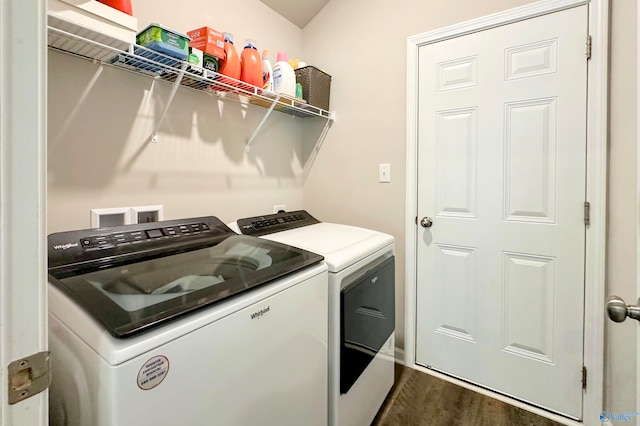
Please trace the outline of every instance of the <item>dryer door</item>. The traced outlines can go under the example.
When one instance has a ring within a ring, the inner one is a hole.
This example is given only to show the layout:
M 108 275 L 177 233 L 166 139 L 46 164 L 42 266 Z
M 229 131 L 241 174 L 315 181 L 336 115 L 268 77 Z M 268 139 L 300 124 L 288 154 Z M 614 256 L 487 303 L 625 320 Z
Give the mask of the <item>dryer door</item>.
M 395 329 L 395 283 L 394 256 L 385 256 L 370 264 L 346 278 L 341 293 L 341 336 L 340 359 L 340 394 L 346 394 L 373 359 Z

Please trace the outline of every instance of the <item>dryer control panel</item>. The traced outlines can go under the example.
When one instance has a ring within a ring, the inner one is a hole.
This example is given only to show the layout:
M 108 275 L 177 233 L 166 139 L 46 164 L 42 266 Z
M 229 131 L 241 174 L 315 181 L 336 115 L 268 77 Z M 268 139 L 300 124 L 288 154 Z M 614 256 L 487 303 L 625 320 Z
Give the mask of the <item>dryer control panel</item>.
M 319 223 L 320 222 L 303 209 L 298 211 L 278 213 L 270 215 L 239 219 L 237 221 L 238 228 L 242 234 L 255 236 L 259 236 L 269 234 Z

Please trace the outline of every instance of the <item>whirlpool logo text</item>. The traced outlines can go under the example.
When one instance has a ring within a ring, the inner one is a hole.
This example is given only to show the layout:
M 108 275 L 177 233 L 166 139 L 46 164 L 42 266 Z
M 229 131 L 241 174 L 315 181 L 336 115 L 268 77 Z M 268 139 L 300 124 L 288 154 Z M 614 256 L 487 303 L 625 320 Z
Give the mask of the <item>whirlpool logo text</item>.
M 78 247 L 79 244 L 77 242 L 75 243 L 67 243 L 63 244 L 55 245 L 52 247 L 56 250 L 61 250 L 59 249 L 66 250 L 70 248 Z
M 267 308 L 263 308 L 251 314 L 251 319 L 259 319 L 270 310 L 270 306 L 265 307 Z

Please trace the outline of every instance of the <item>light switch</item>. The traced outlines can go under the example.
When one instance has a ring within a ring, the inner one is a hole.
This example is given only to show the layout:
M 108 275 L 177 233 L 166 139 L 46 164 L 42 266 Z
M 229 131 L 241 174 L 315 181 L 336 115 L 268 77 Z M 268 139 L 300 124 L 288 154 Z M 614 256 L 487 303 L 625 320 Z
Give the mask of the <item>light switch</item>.
M 388 164 L 379 164 L 379 182 L 382 183 L 387 183 L 391 182 L 390 169 L 390 164 L 386 163 Z

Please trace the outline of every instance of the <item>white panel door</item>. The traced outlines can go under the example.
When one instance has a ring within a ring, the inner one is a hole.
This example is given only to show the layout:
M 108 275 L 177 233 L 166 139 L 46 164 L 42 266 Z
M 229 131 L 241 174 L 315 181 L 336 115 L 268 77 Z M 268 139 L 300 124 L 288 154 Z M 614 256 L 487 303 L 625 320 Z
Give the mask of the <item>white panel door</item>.
M 417 363 L 577 419 L 582 417 L 583 310 L 585 232 L 583 214 L 585 195 L 587 61 L 584 53 L 587 34 L 587 5 L 419 47 L 418 216 L 432 218 L 432 226 L 418 229 L 416 356 Z

